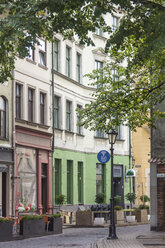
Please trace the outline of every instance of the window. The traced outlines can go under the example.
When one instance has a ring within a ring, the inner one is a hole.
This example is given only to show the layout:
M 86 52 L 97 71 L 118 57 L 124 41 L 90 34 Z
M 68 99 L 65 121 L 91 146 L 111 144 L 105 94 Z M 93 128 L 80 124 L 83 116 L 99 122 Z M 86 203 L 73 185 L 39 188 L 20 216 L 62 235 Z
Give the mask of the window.
M 35 57 L 34 59 L 34 48 L 33 50 L 30 46 L 28 49 L 28 53 L 29 53 L 27 57 L 29 59 L 33 61 L 34 61 Z
M 70 101 L 66 101 L 66 129 L 67 131 L 71 131 L 71 116 L 72 112 L 71 114 L 72 103 Z
M 100 163 L 96 164 L 96 194 L 101 193 L 105 193 L 105 184 L 106 186 L 105 181 L 105 165 L 103 164 L 98 164 Z
M 34 89 L 30 88 L 28 88 L 28 121 L 29 121 L 33 122 L 34 120 L 34 112 L 33 114 L 34 110 Z
M 60 128 L 60 97 L 56 96 L 54 98 L 54 127 L 56 128 Z
M 83 203 L 83 162 L 78 162 L 78 203 L 81 204 Z
M 98 27 L 97 29 L 96 27 L 95 34 L 101 36 L 103 35 L 103 33 L 102 28 Z
M 6 114 L 7 110 L 7 102 L 4 97 L 0 97 L 0 138 L 6 138 L 6 123 L 7 125 L 6 121 L 7 113 Z
M 78 123 L 80 123 L 80 116 L 78 112 L 77 114 L 77 132 L 78 134 L 82 134 L 82 126 L 79 126 Z M 77 108 L 80 109 L 83 107 L 81 105 L 77 105 Z
M 39 64 L 43 66 L 46 66 L 46 42 L 44 40 L 40 39 L 38 40 L 39 44 L 38 46 L 39 50 Z
M 71 75 L 71 49 L 68 47 L 66 47 L 66 76 L 70 77 Z
M 117 82 L 118 80 L 119 82 L 119 75 L 117 71 L 117 69 L 113 69 L 112 72 L 112 74 L 113 80 Z
M 118 131 L 117 139 L 120 139 L 118 140 L 122 139 L 122 127 L 121 124 L 118 128 L 117 133 Z
M 77 54 L 77 58 L 76 71 L 77 80 L 80 84 L 81 80 L 81 56 L 78 52 Z
M 45 124 L 45 102 L 46 94 L 42 93 L 40 93 L 40 122 L 41 124 Z
M 54 45 L 53 49 L 54 47 L 54 52 L 53 50 L 54 54 L 54 63 L 53 67 L 54 65 L 54 70 L 59 71 L 59 41 L 55 40 Z
M 119 18 L 114 16 L 112 16 L 112 31 L 116 31 L 118 29 L 119 23 Z
M 72 204 L 73 202 L 73 161 L 71 160 L 67 160 L 67 202 L 68 204 Z
M 106 138 L 105 137 L 105 131 L 102 129 L 100 129 L 96 131 L 96 137 Z
M 55 201 L 57 204 L 56 196 L 60 195 L 61 193 L 61 159 L 55 159 Z
M 96 60 L 95 61 L 95 69 L 97 70 L 101 68 L 103 68 L 103 62 Z
M 21 110 L 22 103 L 21 105 L 22 101 L 22 86 L 20 84 L 16 84 L 16 118 L 21 119 L 22 115 L 21 117 L 21 113 L 22 109 Z

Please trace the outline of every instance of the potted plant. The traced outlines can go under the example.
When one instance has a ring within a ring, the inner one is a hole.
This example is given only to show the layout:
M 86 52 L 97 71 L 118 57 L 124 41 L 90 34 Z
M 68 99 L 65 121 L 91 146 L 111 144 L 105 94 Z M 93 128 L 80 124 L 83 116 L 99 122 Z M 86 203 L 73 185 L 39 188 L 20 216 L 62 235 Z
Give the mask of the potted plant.
M 78 210 L 76 213 L 76 226 L 93 226 L 93 214 L 91 210 Z
M 145 223 L 148 222 L 149 217 L 148 216 L 148 211 L 149 207 L 150 206 L 146 205 L 146 202 L 150 201 L 149 197 L 146 195 L 141 195 L 140 197 L 140 201 L 141 200 L 143 204 L 139 205 L 139 208 L 135 210 L 135 214 L 136 216 L 137 222 L 141 222 Z
M 103 193 L 97 193 L 95 197 L 95 202 L 98 204 L 103 204 L 105 201 L 105 194 Z
M 20 223 L 20 235 L 27 236 L 39 235 L 43 235 L 45 232 L 45 223 L 44 216 L 42 215 L 25 215 L 20 217 L 21 218 Z
M 13 219 L 9 217 L 0 217 L 0 241 L 7 241 L 12 239 L 13 222 Z
M 49 217 L 49 223 L 48 230 L 53 232 L 54 234 L 58 234 L 62 233 L 62 221 L 61 214 L 59 213 L 55 214 L 54 214 Z
M 131 213 L 133 205 L 133 203 L 134 203 L 136 198 L 137 198 L 135 193 L 128 193 L 125 195 L 126 201 L 127 199 L 130 203 L 130 207 L 131 207 L 130 211 L 130 215 L 128 216 L 126 216 L 127 223 L 128 222 L 134 222 L 135 220 L 135 215 L 132 215 Z

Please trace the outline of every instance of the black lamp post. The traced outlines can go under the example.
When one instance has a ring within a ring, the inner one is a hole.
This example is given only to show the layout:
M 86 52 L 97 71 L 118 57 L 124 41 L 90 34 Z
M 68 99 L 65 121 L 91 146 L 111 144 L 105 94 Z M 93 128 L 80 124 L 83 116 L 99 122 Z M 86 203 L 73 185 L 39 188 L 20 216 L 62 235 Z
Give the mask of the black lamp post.
M 107 239 L 117 239 L 116 233 L 116 229 L 114 219 L 114 191 L 113 174 L 113 152 L 114 150 L 113 145 L 115 144 L 117 135 L 118 133 L 113 129 L 108 133 L 109 143 L 111 145 L 110 149 L 111 153 L 111 190 L 110 207 L 110 220 L 109 231 L 109 235 Z

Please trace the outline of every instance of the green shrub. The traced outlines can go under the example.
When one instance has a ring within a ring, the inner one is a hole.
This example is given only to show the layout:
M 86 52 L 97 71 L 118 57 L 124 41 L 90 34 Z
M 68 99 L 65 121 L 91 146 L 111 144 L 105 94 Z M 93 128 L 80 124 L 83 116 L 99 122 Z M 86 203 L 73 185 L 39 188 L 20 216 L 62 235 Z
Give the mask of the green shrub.
M 141 204 L 140 206 L 139 204 L 139 209 L 149 209 L 149 205 Z
M 104 203 L 105 199 L 105 194 L 103 193 L 100 193 L 96 194 L 95 198 L 95 202 L 98 204 L 100 204 Z
M 12 222 L 13 221 L 12 218 L 8 217 L 2 218 L 1 216 L 0 218 L 0 223 Z
M 20 219 L 27 220 L 33 220 L 42 219 L 45 217 L 42 215 L 25 215 L 20 217 L 22 218 Z
M 141 203 L 142 201 L 144 206 L 146 202 L 150 201 L 150 198 L 146 195 L 141 195 L 140 197 Z
M 120 195 L 116 195 L 115 197 L 114 195 L 114 206 L 115 206 L 121 202 L 121 196 Z
M 120 210 L 124 209 L 120 206 L 116 206 L 118 205 L 114 206 L 114 209 L 116 210 Z
M 53 218 L 57 218 L 61 217 L 61 214 L 59 213 L 55 213 L 57 214 L 52 214 L 51 217 Z
M 56 198 L 56 203 L 59 205 L 63 205 L 65 203 L 66 197 L 65 195 L 61 194 L 59 195 L 57 195 Z
M 135 193 L 127 193 L 125 196 L 125 197 L 130 203 L 134 203 L 136 198 L 137 198 Z

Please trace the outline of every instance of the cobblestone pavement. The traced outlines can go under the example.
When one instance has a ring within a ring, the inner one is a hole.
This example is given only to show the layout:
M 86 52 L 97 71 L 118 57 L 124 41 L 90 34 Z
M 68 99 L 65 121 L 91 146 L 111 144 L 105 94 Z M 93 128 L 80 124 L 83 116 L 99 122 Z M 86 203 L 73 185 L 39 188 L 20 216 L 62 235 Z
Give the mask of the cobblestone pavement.
M 7 242 L 0 242 L 0 248 L 34 248 L 32 247 L 39 248 L 58 248 L 56 247 L 63 248 L 90 248 L 94 247 L 101 248 L 122 248 L 126 247 L 131 248 L 137 247 L 136 248 L 144 247 L 137 239 L 136 241 L 136 236 L 145 234 L 149 232 L 149 225 L 139 225 L 137 226 L 133 226 L 117 227 L 116 233 L 117 231 L 118 240 L 107 240 L 106 238 L 108 235 L 108 228 L 80 228 L 66 228 L 63 230 L 63 234 L 57 235 L 51 235 L 34 238 L 19 240 Z

